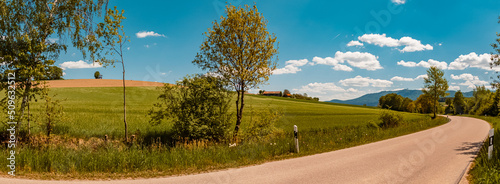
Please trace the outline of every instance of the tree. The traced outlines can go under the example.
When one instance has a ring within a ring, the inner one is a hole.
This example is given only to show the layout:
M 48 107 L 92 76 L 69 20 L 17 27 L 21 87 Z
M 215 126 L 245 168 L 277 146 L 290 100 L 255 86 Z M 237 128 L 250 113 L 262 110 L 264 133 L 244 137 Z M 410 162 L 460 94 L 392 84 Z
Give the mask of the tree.
M 429 96 L 433 102 L 433 111 L 434 115 L 433 118 L 436 118 L 437 106 L 438 105 L 437 101 L 438 101 L 440 97 L 444 97 L 448 95 L 446 92 L 448 89 L 448 84 L 447 79 L 443 78 L 444 74 L 444 72 L 436 67 L 437 66 L 431 66 L 427 71 L 427 77 L 424 78 L 424 87 L 422 90 L 423 93 L 429 95 Z
M 433 103 L 434 105 L 437 101 L 437 100 L 433 102 L 432 98 L 433 97 L 428 94 L 421 94 L 417 99 L 415 104 L 415 108 L 417 112 L 424 113 L 429 113 L 433 111 Z
M 287 89 L 286 88 L 283 92 L 283 97 L 291 97 L 291 94 L 289 90 Z
M 198 140 L 202 139 L 219 141 L 224 139 L 229 126 L 231 115 L 228 111 L 230 106 L 230 101 L 231 97 L 229 92 L 226 88 L 227 84 L 223 81 L 216 77 L 197 75 L 193 77 L 186 77 L 175 85 L 166 84 L 162 87 L 162 91 L 158 99 L 159 100 L 149 112 L 152 124 L 157 125 L 166 120 L 173 121 L 173 128 L 176 135 L 175 136 L 187 141 Z
M 123 29 L 122 21 L 127 18 L 123 17 L 124 10 L 119 11 L 115 5 L 114 9 L 108 9 L 104 18 L 104 22 L 99 23 L 95 32 L 97 37 L 94 44 L 98 46 L 99 50 L 95 52 L 98 57 L 97 62 L 101 64 L 105 67 L 109 65 L 114 65 L 115 61 L 121 63 L 122 67 L 123 100 L 124 134 L 124 140 L 128 143 L 128 129 L 126 117 L 126 96 L 125 73 L 125 65 L 123 55 L 123 47 L 125 43 L 130 41 L 126 35 Z M 104 57 L 106 56 L 113 57 L 115 54 L 119 59 L 110 59 Z
M 62 76 L 63 76 L 63 72 L 62 68 L 55 66 L 50 66 L 45 70 L 47 71 L 45 75 L 40 79 L 43 80 L 58 80 L 63 79 Z
M 21 128 L 26 108 L 34 97 L 41 94 L 42 88 L 39 81 L 50 72 L 50 66 L 53 66 L 61 51 L 66 51 L 68 44 L 64 43 L 61 38 L 68 36 L 73 46 L 82 51 L 84 58 L 88 55 L 94 60 L 96 51 L 100 50 L 100 43 L 95 41 L 94 26 L 93 18 L 101 17 L 101 9 L 106 5 L 107 7 L 108 0 L 69 0 L 65 1 L 59 0 L 6 0 L 0 2 L 0 33 L 1 37 L 0 42 L 0 63 L 3 63 L 0 69 L 0 73 L 7 71 L 15 72 L 18 86 L 16 89 L 17 98 L 21 99 L 21 103 L 16 115 L 17 119 L 17 124 L 16 128 Z M 6 89 L 5 82 L 0 89 Z M 58 37 L 60 41 L 52 41 Z
M 461 91 L 459 89 L 455 94 L 454 98 L 453 99 L 453 105 L 455 114 L 460 114 L 464 113 L 465 107 L 466 103 L 465 105 L 464 97 Z
M 193 62 L 204 70 L 218 74 L 225 80 L 229 82 L 229 85 L 235 89 L 237 93 L 236 108 L 236 125 L 233 134 L 234 141 L 237 137 L 243 115 L 245 92 L 260 85 L 265 83 L 276 68 L 276 61 L 274 57 L 277 53 L 276 36 L 268 32 L 266 26 L 267 22 L 254 4 L 253 9 L 248 6 L 237 8 L 229 4 L 226 8 L 227 17 L 221 16 L 220 22 L 213 22 L 213 28 L 204 33 L 206 37 L 201 46 Z
M 493 54 L 492 52 L 491 57 L 492 63 L 490 63 L 490 66 L 491 68 L 496 67 L 500 65 L 500 33 L 497 32 L 496 35 L 498 37 L 495 41 L 497 42 L 492 44 L 491 45 L 497 54 Z M 500 81 L 498 80 L 494 80 L 494 81 L 491 85 L 495 88 L 499 89 L 500 87 Z M 500 23 L 500 16 L 497 18 L 499 19 L 498 23 Z M 497 79 L 500 79 L 500 75 L 499 76 L 498 74 Z
M 447 113 L 456 112 L 452 109 L 454 109 L 453 106 L 453 99 L 451 98 L 446 98 L 445 103 L 447 106 L 445 110 L 446 115 Z
M 100 75 L 100 72 L 98 71 L 97 70 L 94 74 L 95 79 L 98 79 Z

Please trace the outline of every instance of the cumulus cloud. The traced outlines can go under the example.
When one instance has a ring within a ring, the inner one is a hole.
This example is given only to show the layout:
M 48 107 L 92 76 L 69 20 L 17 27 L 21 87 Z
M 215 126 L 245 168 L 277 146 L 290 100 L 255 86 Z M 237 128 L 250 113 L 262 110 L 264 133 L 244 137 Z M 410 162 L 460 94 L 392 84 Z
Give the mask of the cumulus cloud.
M 469 67 L 474 68 L 478 68 L 486 70 L 489 70 L 500 71 L 500 67 L 498 67 L 490 68 L 491 59 L 491 55 L 487 53 L 486 53 L 479 55 L 474 52 L 472 52 L 466 55 L 460 55 L 459 57 L 449 64 L 449 69 L 454 70 L 463 70 Z
M 347 44 L 348 47 L 353 46 L 363 46 L 364 44 L 358 41 L 353 41 L 355 40 L 351 41 Z
M 386 34 L 365 34 L 363 35 L 358 37 L 358 40 L 369 44 L 373 44 L 382 47 L 386 46 L 389 47 L 399 47 L 403 46 L 403 49 L 397 49 L 401 52 L 411 52 L 427 50 L 433 50 L 433 47 L 429 44 L 425 44 L 427 45 L 422 44 L 420 40 L 417 40 L 410 37 L 403 37 L 399 39 L 395 39 L 390 37 L 387 37 Z
M 149 36 L 158 37 L 166 37 L 166 36 L 162 34 L 156 33 L 153 31 L 141 31 L 136 33 L 137 38 L 144 38 Z
M 455 80 L 463 80 L 466 82 L 460 83 L 458 84 L 462 86 L 466 86 L 469 88 L 473 88 L 476 86 L 488 85 L 489 83 L 490 82 L 480 80 L 478 76 L 475 76 L 471 74 L 467 73 L 462 73 L 464 74 L 458 75 L 451 74 L 451 78 Z
M 358 75 L 357 77 L 341 80 L 338 82 L 344 86 L 366 87 L 370 86 L 375 87 L 389 87 L 394 83 L 392 82 L 387 80 L 377 79 L 372 79 L 368 77 L 363 77 Z
M 98 68 L 103 66 L 98 63 L 88 63 L 82 60 L 78 60 L 80 61 L 68 61 L 60 64 L 59 66 L 63 69 L 75 69 L 92 68 Z
M 431 66 L 435 66 L 438 68 L 443 70 L 448 68 L 448 64 L 447 63 L 443 61 L 442 62 L 432 59 L 427 60 L 429 61 L 421 61 L 418 63 L 410 61 L 406 62 L 407 61 L 402 60 L 398 62 L 397 61 L 397 65 L 400 65 L 406 67 L 421 67 L 430 68 Z
M 449 86 L 448 90 L 454 90 L 455 91 L 460 90 L 460 87 L 458 86 Z
M 358 97 L 367 93 L 351 88 L 345 89 L 336 85 L 333 83 L 323 83 L 313 82 L 315 83 L 310 83 L 298 89 L 292 89 L 293 93 L 306 93 L 310 96 L 318 97 L 321 101 L 322 100 L 341 99 L 342 100 L 350 99 Z
M 326 65 L 331 65 L 335 67 L 331 68 L 337 71 L 352 71 L 354 70 L 350 67 L 346 65 L 340 64 L 345 62 L 342 60 L 338 60 L 334 58 L 330 57 L 322 58 L 318 57 L 314 57 L 312 61 L 311 65 L 319 64 Z
M 284 74 L 294 74 L 299 71 L 301 71 L 301 69 L 299 67 L 306 65 L 308 62 L 308 60 L 306 59 L 302 59 L 300 60 L 290 60 L 285 62 L 286 66 L 284 68 L 280 68 L 273 71 L 273 74 L 277 75 Z
M 407 3 L 406 2 L 406 0 L 391 0 L 392 2 L 398 5 L 403 4 Z
M 330 65 L 334 66 L 333 69 L 335 70 L 350 71 L 353 69 L 346 65 L 340 64 L 346 62 L 351 66 L 356 67 L 361 69 L 372 70 L 383 69 L 378 60 L 378 56 L 373 55 L 369 53 L 363 52 L 343 52 L 337 51 L 334 58 L 329 57 L 325 58 L 315 57 L 314 56 L 312 65 L 317 64 Z
M 389 80 L 394 81 L 414 81 L 414 79 L 412 78 L 406 78 L 398 76 L 396 76 L 392 78 Z

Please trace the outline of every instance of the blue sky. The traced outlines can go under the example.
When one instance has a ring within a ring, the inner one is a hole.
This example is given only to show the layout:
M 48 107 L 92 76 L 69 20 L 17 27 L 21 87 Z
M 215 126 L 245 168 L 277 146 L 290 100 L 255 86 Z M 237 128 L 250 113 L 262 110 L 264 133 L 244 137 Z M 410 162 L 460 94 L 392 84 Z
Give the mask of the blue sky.
M 268 21 L 268 31 L 276 34 L 279 43 L 278 68 L 267 83 L 259 88 L 269 91 L 289 89 L 293 93 L 306 93 L 310 96 L 318 97 L 323 101 L 334 99 L 352 99 L 367 93 L 407 88 L 412 89 L 422 89 L 424 76 L 428 67 L 435 65 L 443 69 L 451 90 L 471 91 L 474 85 L 489 85 L 499 68 L 489 69 L 489 55 L 493 50 L 490 45 L 496 38 L 495 33 L 500 31 L 500 26 L 497 22 L 500 15 L 500 1 L 496 0 L 471 1 L 467 0 L 388 0 L 366 1 L 357 0 L 343 1 L 313 1 L 257 0 L 253 1 L 241 0 L 226 0 L 233 5 L 256 4 L 258 9 Z M 225 0 L 181 1 L 123 1 L 111 1 L 110 5 L 124 10 L 127 18 L 124 22 L 125 31 L 131 40 L 124 55 L 126 66 L 126 79 L 173 83 L 187 75 L 204 72 L 191 63 L 204 38 L 203 34 L 224 12 Z M 92 61 L 84 60 L 77 50 L 69 49 L 67 53 L 60 56 L 55 64 L 64 68 L 65 79 L 84 79 L 93 78 L 93 73 L 97 70 L 107 79 L 121 79 L 121 66 L 103 68 L 95 65 L 88 65 Z M 258 88 L 249 92 L 258 92 Z

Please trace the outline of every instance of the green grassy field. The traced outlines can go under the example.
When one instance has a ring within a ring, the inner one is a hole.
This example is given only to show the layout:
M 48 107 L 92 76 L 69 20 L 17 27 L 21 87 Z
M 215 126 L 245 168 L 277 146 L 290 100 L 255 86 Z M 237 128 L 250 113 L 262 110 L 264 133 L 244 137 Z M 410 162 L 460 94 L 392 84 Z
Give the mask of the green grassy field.
M 172 147 L 160 140 L 170 128 L 169 123 L 156 126 L 149 125 L 147 113 L 155 102 L 160 92 L 153 87 L 127 87 L 127 120 L 130 134 L 136 134 L 143 139 L 152 139 L 148 145 L 138 144 L 127 145 L 119 142 L 123 135 L 122 88 L 107 87 L 109 88 L 52 88 L 52 92 L 58 94 L 57 99 L 66 99 L 62 103 L 65 109 L 66 120 L 56 125 L 54 142 L 60 142 L 60 144 L 25 146 L 18 147 L 18 175 L 31 178 L 81 178 L 96 179 L 101 178 L 150 177 L 193 173 L 217 169 L 241 166 L 335 150 L 394 137 L 422 130 L 442 124 L 447 121 L 442 117 L 432 121 L 428 115 L 403 113 L 404 121 L 399 127 L 387 129 L 369 128 L 368 121 L 379 122 L 378 117 L 381 110 L 375 108 L 272 97 L 247 95 L 245 101 L 245 116 L 242 125 L 242 131 L 244 131 L 252 111 L 257 112 L 269 109 L 280 109 L 284 114 L 276 126 L 285 132 L 266 141 L 243 143 L 231 149 L 225 142 L 217 144 L 202 142 Z M 293 124 L 299 127 L 301 146 L 300 154 L 293 153 Z M 42 130 L 37 123 L 32 122 L 32 135 L 42 134 Z M 31 113 L 36 116 L 40 111 L 40 102 L 31 106 Z M 0 157 L 7 157 L 7 150 L 2 146 Z M 113 141 L 103 142 L 102 139 L 107 133 Z M 7 165 L 6 159 L 0 159 L 0 165 Z M 1 167 L 0 171 L 7 171 L 8 167 Z M 2 130 L 6 129 L 5 125 L 0 125 Z
M 65 99 L 61 104 L 64 106 L 67 120 L 64 124 L 57 125 L 56 134 L 68 134 L 78 137 L 100 137 L 106 134 L 113 137 L 122 136 L 123 129 L 123 105 L 122 88 L 118 87 L 109 87 L 105 88 L 54 88 L 50 91 L 57 94 L 57 99 Z M 285 114 L 278 124 L 278 127 L 283 129 L 290 128 L 296 125 L 302 130 L 306 130 L 312 128 L 321 128 L 339 126 L 364 125 L 371 120 L 377 121 L 379 109 L 373 108 L 362 108 L 359 106 L 354 106 L 324 102 L 315 102 L 303 100 L 299 100 L 277 97 L 265 97 L 253 95 L 246 95 L 245 104 L 245 114 L 250 114 L 250 111 L 262 111 L 268 108 L 280 108 Z M 150 126 L 147 113 L 155 102 L 159 94 L 155 87 L 131 87 L 127 89 L 127 120 L 130 132 L 138 131 L 142 132 L 157 131 L 162 131 L 169 127 L 168 125 Z M 407 114 L 406 117 L 410 119 L 417 119 L 423 117 L 418 114 Z M 38 107 L 36 104 L 31 106 L 33 115 L 39 114 Z M 37 126 L 33 126 L 34 132 L 41 131 Z M 249 116 L 244 116 L 244 120 L 248 120 Z M 235 112 L 234 105 L 230 110 Z M 247 125 L 242 123 L 243 130 Z

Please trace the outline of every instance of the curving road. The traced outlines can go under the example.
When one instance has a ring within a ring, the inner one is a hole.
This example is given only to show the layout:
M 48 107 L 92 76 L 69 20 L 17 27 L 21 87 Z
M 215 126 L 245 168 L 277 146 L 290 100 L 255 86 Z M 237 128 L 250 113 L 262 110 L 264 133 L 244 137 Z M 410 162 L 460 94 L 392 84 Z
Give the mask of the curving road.
M 101 183 L 122 184 L 129 183 L 140 184 L 163 183 L 229 183 L 318 183 L 437 183 L 441 184 L 452 183 L 459 183 L 469 164 L 473 159 L 487 135 L 490 127 L 488 123 L 482 120 L 464 117 L 450 117 L 451 122 L 441 126 L 427 130 L 387 140 L 341 150 L 308 156 L 266 163 L 259 165 L 200 174 L 162 178 L 127 180 L 105 181 L 42 181 L 0 178 L 0 184 L 13 184 L 76 183 L 80 184 L 87 183 L 97 184 Z

